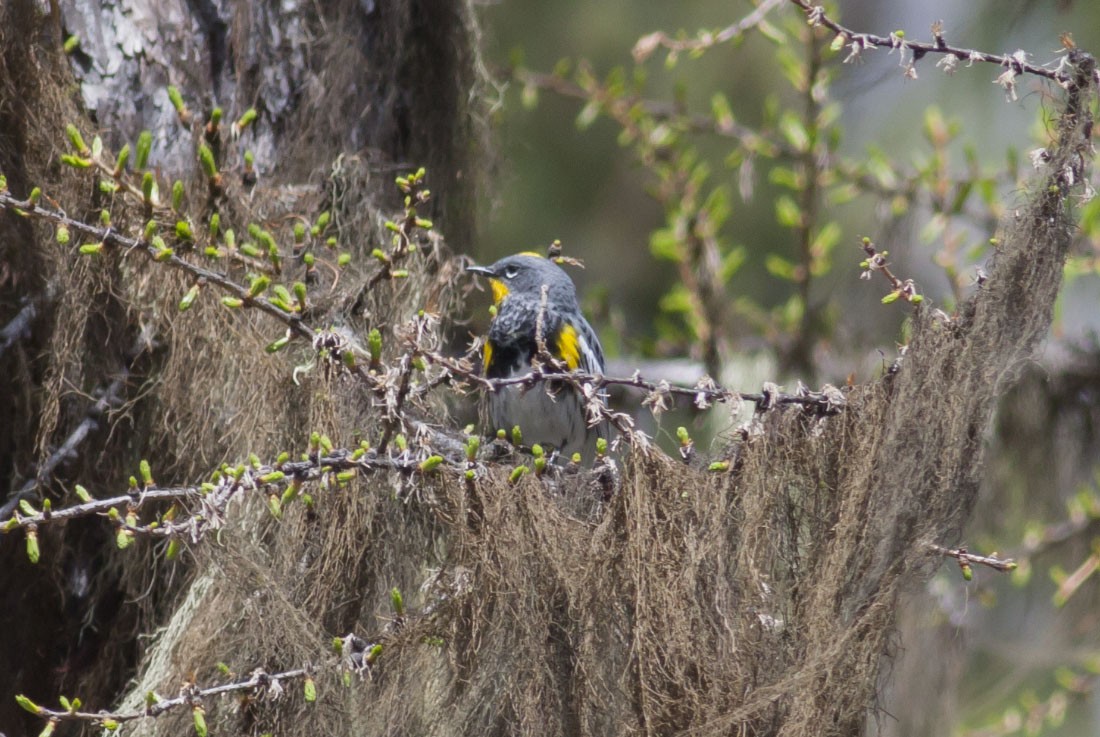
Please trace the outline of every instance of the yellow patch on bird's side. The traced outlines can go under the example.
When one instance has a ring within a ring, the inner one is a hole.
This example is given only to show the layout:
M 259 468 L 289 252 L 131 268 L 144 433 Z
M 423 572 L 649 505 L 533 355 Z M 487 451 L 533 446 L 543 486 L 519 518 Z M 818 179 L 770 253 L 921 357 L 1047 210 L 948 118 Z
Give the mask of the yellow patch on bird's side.
M 492 358 L 492 344 L 488 341 L 486 341 L 483 350 L 483 362 L 484 370 L 487 372 L 490 367 Z
M 521 255 L 530 256 L 538 258 L 545 258 L 542 254 L 532 251 L 523 251 L 516 255 Z
M 498 304 L 508 295 L 509 291 L 508 287 L 500 280 L 491 277 L 490 282 L 494 303 L 494 304 Z
M 577 369 L 580 363 L 580 348 L 578 335 L 574 327 L 569 324 L 564 324 L 558 335 L 557 342 L 557 352 L 560 359 L 564 360 L 569 369 L 573 370 Z

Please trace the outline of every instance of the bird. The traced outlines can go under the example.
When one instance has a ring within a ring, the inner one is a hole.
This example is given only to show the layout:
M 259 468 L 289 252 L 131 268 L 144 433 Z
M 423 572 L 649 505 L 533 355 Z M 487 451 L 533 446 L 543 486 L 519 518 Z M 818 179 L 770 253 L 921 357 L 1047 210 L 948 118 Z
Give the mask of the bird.
M 604 370 L 604 355 L 598 336 L 581 312 L 574 283 L 565 271 L 554 261 L 531 251 L 502 258 L 489 266 L 470 265 L 467 272 L 489 277 L 495 309 L 483 350 L 483 372 L 487 379 L 502 379 L 529 374 L 539 354 L 539 333 L 546 351 L 569 370 L 601 375 Z M 587 459 L 593 459 L 597 438 L 607 438 L 607 422 L 602 420 L 591 421 L 585 399 L 576 387 L 559 382 L 547 382 L 533 387 L 516 385 L 500 387 L 488 394 L 488 414 L 494 430 L 520 428 L 523 443 L 547 445 L 568 458 L 579 452 Z M 605 393 L 597 393 L 595 400 L 606 404 Z

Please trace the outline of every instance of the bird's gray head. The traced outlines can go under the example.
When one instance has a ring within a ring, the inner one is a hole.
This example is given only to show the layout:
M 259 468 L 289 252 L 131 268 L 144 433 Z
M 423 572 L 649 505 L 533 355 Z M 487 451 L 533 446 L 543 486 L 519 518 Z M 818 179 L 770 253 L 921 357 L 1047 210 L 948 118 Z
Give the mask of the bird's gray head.
M 549 288 L 549 301 L 559 304 L 566 302 L 576 302 L 576 291 L 572 281 L 565 271 L 552 261 L 534 254 L 521 253 L 503 258 L 488 267 L 478 266 L 467 266 L 467 271 L 489 277 L 493 293 L 494 303 L 498 304 L 508 295 L 513 294 L 537 300 L 541 299 L 541 291 L 543 284 Z

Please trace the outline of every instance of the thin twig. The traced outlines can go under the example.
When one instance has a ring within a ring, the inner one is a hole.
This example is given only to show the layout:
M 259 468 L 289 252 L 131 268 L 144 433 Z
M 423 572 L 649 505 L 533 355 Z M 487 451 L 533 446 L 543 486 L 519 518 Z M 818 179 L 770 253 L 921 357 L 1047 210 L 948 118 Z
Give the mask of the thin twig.
M 169 267 L 185 272 L 198 281 L 214 284 L 240 299 L 245 305 L 253 307 L 285 324 L 297 335 L 312 341 L 315 334 L 313 329 L 304 324 L 299 314 L 283 310 L 262 296 L 252 297 L 249 292 L 249 288 L 234 281 L 226 275 L 194 264 L 174 254 L 164 255 L 149 243 L 126 236 L 111 228 L 92 225 L 67 217 L 64 213 L 37 205 L 28 200 L 19 200 L 6 193 L 0 193 L 0 208 L 18 211 L 30 216 L 48 220 L 98 242 L 128 250 L 139 250 Z
M 1007 572 L 1015 570 L 1018 566 L 1012 558 L 1001 558 L 994 555 L 990 556 L 984 556 L 970 553 L 965 547 L 951 549 L 934 544 L 929 544 L 928 548 L 931 553 L 953 558 L 958 561 L 961 567 L 973 564 L 986 566 L 998 571 Z
M 928 53 L 949 55 L 960 62 L 979 62 L 995 64 L 1017 74 L 1025 73 L 1052 80 L 1063 86 L 1071 83 L 1071 75 L 1060 68 L 1050 69 L 1029 63 L 1020 53 L 1009 55 L 1000 55 L 947 45 L 940 27 L 934 27 L 934 40 L 930 42 L 909 41 L 899 34 L 892 34 L 887 37 L 853 31 L 830 18 L 826 13 L 823 6 L 813 4 L 807 0 L 790 0 L 793 4 L 799 7 L 806 13 L 810 25 L 825 27 L 844 37 L 847 43 L 859 45 L 852 52 L 858 54 L 860 50 L 872 47 L 909 50 L 913 54 L 915 62 Z

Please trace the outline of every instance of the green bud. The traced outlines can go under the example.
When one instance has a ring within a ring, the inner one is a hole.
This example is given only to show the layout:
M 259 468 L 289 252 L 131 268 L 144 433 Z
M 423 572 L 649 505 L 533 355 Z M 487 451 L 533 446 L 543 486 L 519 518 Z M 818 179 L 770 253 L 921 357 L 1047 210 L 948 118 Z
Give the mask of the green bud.
M 506 440 L 507 436 L 507 432 L 502 428 L 499 428 L 496 433 L 496 439 L 501 440 Z
M 142 459 L 139 464 L 140 473 L 145 486 L 150 486 L 154 484 L 150 465 L 146 459 Z
M 169 539 L 165 552 L 165 556 L 167 560 L 173 560 L 177 557 L 181 549 L 181 545 L 178 539 L 173 537 L 174 538 Z
M 16 694 L 15 699 L 20 707 L 32 714 L 37 715 L 41 714 L 42 708 L 36 704 L 29 698 L 22 694 Z
M 597 438 L 596 445 L 596 451 L 599 456 L 606 455 L 608 448 L 608 443 L 606 438 Z
M 523 439 L 521 430 L 519 426 L 515 425 L 512 429 L 511 432 L 512 443 L 517 446 L 522 445 L 522 439 Z
M 33 207 L 37 205 L 41 197 L 42 192 L 39 187 L 33 187 L 28 196 L 28 200 L 31 206 Z
M 262 484 L 271 484 L 276 483 L 287 477 L 283 471 L 273 471 L 259 477 L 259 482 Z
M 900 292 L 895 291 L 888 294 L 882 298 L 881 303 L 885 305 L 890 304 L 896 301 L 900 297 Z
M 115 176 L 119 176 L 124 171 L 129 159 L 131 152 L 131 148 L 129 144 L 125 144 L 120 150 L 116 159 Z
M 924 300 L 923 296 L 919 294 L 915 294 L 910 297 L 909 300 L 912 304 L 920 304 Z
M 265 275 L 261 275 L 252 279 L 249 288 L 248 294 L 249 298 L 255 298 L 261 295 L 270 285 L 270 278 Z
M 419 464 L 419 469 L 421 473 L 428 473 L 435 470 L 437 468 L 442 464 L 444 460 L 442 456 L 436 455 L 432 455 Z
M 29 501 L 25 499 L 21 499 L 19 503 L 19 508 L 25 515 L 30 516 L 34 516 L 38 514 L 38 512 Z
M 336 478 L 339 485 L 344 486 L 356 477 L 356 471 L 353 469 L 349 469 L 337 473 Z
M 29 561 L 33 564 L 37 564 L 40 559 L 40 552 L 36 529 L 28 529 L 26 533 L 26 551 Z
M 242 130 L 255 121 L 258 115 L 256 109 L 252 108 L 246 110 L 238 120 L 236 124 L 238 129 Z
M 57 244 L 64 246 L 69 244 L 70 240 L 70 233 L 67 227 L 63 225 L 57 227 L 56 236 Z
M 404 434 L 399 433 L 395 438 L 395 443 L 399 450 L 403 452 L 407 450 L 407 440 Z
M 275 353 L 283 349 L 289 342 L 291 338 L 284 336 L 267 345 L 264 350 L 268 353 Z
M 178 114 L 183 115 L 186 111 L 186 107 L 179 89 L 173 85 L 168 85 L 167 90 L 168 97 Z
M 682 445 L 687 445 L 692 442 L 689 434 L 687 429 L 683 426 L 679 426 L 676 431 L 677 437 Z
M 184 191 L 183 181 L 177 180 L 173 184 L 171 198 L 171 204 L 173 209 L 178 212 L 182 210 Z
M 582 458 L 581 453 L 577 452 L 573 452 L 571 459 L 572 464 L 579 464 L 582 462 Z
M 306 703 L 315 703 L 317 696 L 316 685 L 312 677 L 306 676 L 304 683 L 304 699 Z
M 122 529 L 120 528 L 116 534 L 116 546 L 121 550 L 128 548 L 133 542 L 133 534 L 128 530 Z
M 82 503 L 88 503 L 92 501 L 92 497 L 85 487 L 77 483 L 74 488 L 75 494 Z
M 730 463 L 726 461 L 712 462 L 708 467 L 708 471 L 715 472 L 724 472 L 728 470 L 730 466 Z
M 273 304 L 288 312 L 293 311 L 292 299 L 290 293 L 283 284 L 275 284 L 272 288 L 272 296 L 269 298 Z
M 234 309 L 240 308 L 243 304 L 243 300 L 239 298 L 231 296 L 224 296 L 221 301 L 227 308 Z
M 69 154 L 62 154 L 60 158 L 61 163 L 76 169 L 87 169 L 91 167 L 92 163 L 90 159 L 83 158 Z
M 197 737 L 208 737 L 208 731 L 203 708 L 199 705 L 192 706 L 193 724 Z
M 345 267 L 350 264 L 352 258 L 350 253 L 344 252 L 344 253 L 339 254 L 337 261 L 339 267 Z
M 302 282 L 298 281 L 293 284 L 293 290 L 298 303 L 298 309 L 303 312 L 307 306 L 307 286 Z
M 63 44 L 63 50 L 66 55 L 71 54 L 76 51 L 80 44 L 80 37 L 75 34 L 70 34 L 65 40 Z
M 395 613 L 399 617 L 404 616 L 405 610 L 402 594 L 398 588 L 392 588 L 390 593 L 391 599 L 391 604 Z
M 471 435 L 467 438 L 466 447 L 466 456 L 468 461 L 472 462 L 476 461 L 480 445 L 480 438 L 475 435 Z
M 120 725 L 118 721 L 110 718 L 106 718 L 100 721 L 100 726 L 104 729 L 111 732 L 117 731 Z
M 372 367 L 376 367 L 380 362 L 382 347 L 382 333 L 376 328 L 372 328 L 368 335 L 368 346 L 370 357 Z
M 282 519 L 282 505 L 279 496 L 275 494 L 270 494 L 267 499 L 267 506 L 272 516 L 276 519 Z
M 221 121 L 223 117 L 223 109 L 220 107 L 215 107 L 211 112 L 210 118 L 209 122 L 212 128 L 217 128 Z
M 531 448 L 531 453 L 536 459 L 541 458 L 545 456 L 544 450 L 540 444 L 534 444 Z
M 66 133 L 73 148 L 80 156 L 85 157 L 89 156 L 91 152 L 76 126 L 70 123 L 66 127 Z
M 142 190 L 144 202 L 148 204 L 152 204 L 152 199 L 155 182 L 153 175 L 151 172 L 146 171 L 143 176 L 142 185 Z
M 509 477 L 509 483 L 514 484 L 518 482 L 523 476 L 529 472 L 529 469 L 525 466 L 522 465 L 514 468 Z
M 97 243 L 95 244 L 84 244 L 79 247 L 79 253 L 82 255 L 96 255 L 103 251 L 103 243 Z
M 151 131 L 143 130 L 139 135 L 136 144 L 135 169 L 142 170 L 146 168 L 153 140 Z
M 217 166 L 213 152 L 205 143 L 200 143 L 199 150 L 199 157 L 204 173 L 208 179 L 214 179 L 218 174 Z

